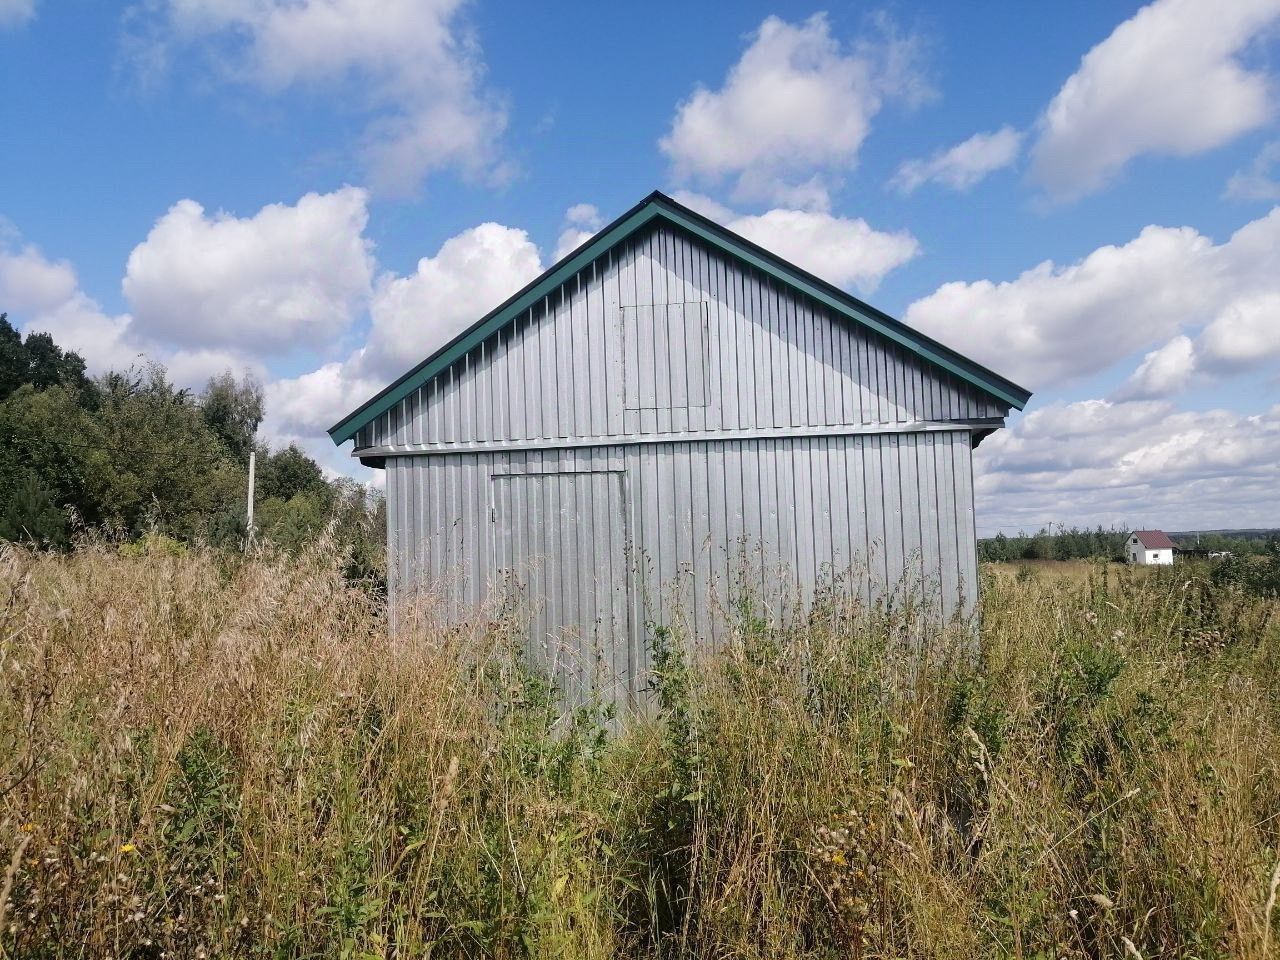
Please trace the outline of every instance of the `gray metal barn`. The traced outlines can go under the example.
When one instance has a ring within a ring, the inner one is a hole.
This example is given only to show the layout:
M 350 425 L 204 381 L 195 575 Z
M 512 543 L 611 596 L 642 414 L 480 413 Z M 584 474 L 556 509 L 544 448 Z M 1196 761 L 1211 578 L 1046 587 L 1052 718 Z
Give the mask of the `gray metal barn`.
M 633 693 L 644 683 L 647 623 L 682 617 L 701 636 L 715 636 L 723 626 L 718 607 L 743 576 L 767 596 L 789 580 L 803 597 L 836 575 L 869 602 L 888 596 L 903 583 L 919 584 L 941 616 L 973 607 L 977 580 L 971 449 L 1029 399 L 1029 392 L 656 192 L 331 429 L 336 444 L 355 439 L 353 456 L 386 471 L 389 559 L 394 595 L 419 584 L 446 591 L 458 616 L 514 585 L 530 600 L 532 650 L 568 680 L 598 671 Z

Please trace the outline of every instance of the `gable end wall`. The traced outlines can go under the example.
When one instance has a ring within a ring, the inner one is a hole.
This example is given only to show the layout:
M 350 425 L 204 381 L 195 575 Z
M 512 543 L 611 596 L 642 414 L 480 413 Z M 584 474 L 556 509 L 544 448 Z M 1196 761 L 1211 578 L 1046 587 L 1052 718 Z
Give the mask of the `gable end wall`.
M 665 222 L 618 245 L 513 323 L 358 432 L 355 448 L 410 452 L 507 442 L 597 441 L 604 444 L 673 435 L 706 437 L 748 430 L 813 430 L 820 433 L 846 433 L 856 426 L 983 420 L 1007 416 L 1008 405 L 858 325 Z M 670 304 L 669 322 L 653 340 L 655 317 L 662 317 Z M 695 331 L 678 325 L 701 314 L 706 327 Z M 694 385 L 700 400 L 690 403 L 691 389 L 675 389 L 675 383 Z M 635 396 L 667 398 L 635 403 Z M 700 351 L 706 367 L 692 356 Z

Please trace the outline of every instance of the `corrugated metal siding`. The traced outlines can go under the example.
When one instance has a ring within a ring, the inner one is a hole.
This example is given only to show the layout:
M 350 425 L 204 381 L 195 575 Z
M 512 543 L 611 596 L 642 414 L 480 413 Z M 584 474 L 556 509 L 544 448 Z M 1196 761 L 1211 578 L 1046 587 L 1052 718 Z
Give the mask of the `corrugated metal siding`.
M 489 527 L 494 546 L 490 583 L 508 598 L 517 600 L 519 613 L 528 620 L 530 652 L 556 677 L 562 689 L 584 692 L 603 690 L 622 700 L 630 697 L 636 659 L 631 639 L 624 472 L 588 461 L 566 470 L 529 470 L 495 474 L 491 481 L 492 510 Z
M 546 660 L 568 685 L 613 686 L 637 694 L 647 669 L 645 622 L 684 623 L 700 637 L 714 638 L 723 631 L 723 610 L 736 589 L 776 602 L 788 591 L 805 604 L 817 587 L 839 576 L 868 602 L 900 595 L 903 582 L 919 582 L 941 615 L 973 608 L 977 578 L 969 432 L 959 431 L 667 443 L 558 450 L 392 457 L 386 461 L 391 574 L 398 591 L 414 585 L 447 596 L 451 614 L 464 617 L 508 585 L 510 566 L 535 606 L 530 651 Z M 619 616 L 619 563 L 624 564 L 625 616 Z
M 861 327 L 854 327 L 776 281 L 666 224 L 636 236 L 592 264 L 541 304 L 359 432 L 355 447 L 584 438 L 614 440 L 681 432 L 959 420 L 1006 416 L 1008 406 Z M 658 402 L 657 392 L 692 373 L 705 378 L 705 404 Z M 637 385 L 655 396 L 653 404 L 628 403 L 628 371 Z M 689 367 L 689 349 L 705 352 L 705 369 Z M 683 323 L 695 315 L 706 326 L 693 332 Z M 655 342 L 655 329 L 669 348 Z

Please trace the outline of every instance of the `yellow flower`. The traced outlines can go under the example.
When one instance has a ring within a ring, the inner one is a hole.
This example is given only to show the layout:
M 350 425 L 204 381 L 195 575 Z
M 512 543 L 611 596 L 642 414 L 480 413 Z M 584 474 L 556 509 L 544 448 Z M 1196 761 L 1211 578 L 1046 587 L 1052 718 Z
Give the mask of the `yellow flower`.
M 21 832 L 26 833 L 33 833 L 35 830 L 35 823 L 28 822 L 21 825 Z
M 120 852 L 125 853 L 130 853 L 136 851 L 136 846 L 132 843 L 126 843 L 121 845 Z

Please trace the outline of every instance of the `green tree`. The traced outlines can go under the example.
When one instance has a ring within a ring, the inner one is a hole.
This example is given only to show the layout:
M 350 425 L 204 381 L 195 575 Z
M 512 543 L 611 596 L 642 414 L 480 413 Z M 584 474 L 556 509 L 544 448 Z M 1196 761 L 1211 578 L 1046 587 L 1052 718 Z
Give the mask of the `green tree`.
M 1047 530 L 1042 529 L 1035 536 L 1027 538 L 1022 554 L 1022 559 L 1033 560 L 1039 560 L 1054 559 L 1054 540 Z
M 221 437 L 207 423 L 198 404 L 188 391 L 174 388 L 159 365 L 152 365 L 137 375 L 104 379 L 99 386 L 99 408 L 94 418 L 100 423 L 114 469 L 105 510 L 133 535 L 151 526 L 180 539 L 209 536 L 220 516 L 241 512 L 246 482 L 245 467 L 231 458 Z
M 229 370 L 220 375 L 209 379 L 201 400 L 201 411 L 204 420 L 226 446 L 232 458 L 244 462 L 253 448 L 255 433 L 265 414 L 263 387 L 250 376 L 239 382 Z
M 230 459 L 224 444 L 203 419 L 200 409 L 188 392 L 173 388 L 158 366 L 145 371 L 105 376 L 95 384 L 93 410 L 82 404 L 83 397 L 61 385 L 39 390 L 27 383 L 0 404 L 0 504 L 13 497 L 28 471 L 34 474 L 60 507 L 71 509 L 87 526 L 112 525 L 133 536 L 152 528 L 181 539 L 214 536 L 224 515 L 242 515 L 246 477 L 244 467 Z
M 9 396 L 25 381 L 27 365 L 21 335 L 9 322 L 6 314 L 0 313 L 0 401 Z
M 299 493 L 287 500 L 276 497 L 269 498 L 262 502 L 255 516 L 255 524 L 260 535 L 290 550 L 296 550 L 323 530 L 329 519 L 328 497 L 322 497 L 312 493 Z
M 0 539 L 15 541 L 27 541 L 39 546 L 62 547 L 66 542 L 66 518 L 49 491 L 34 472 L 28 470 L 12 492 L 0 517 Z
M 86 363 L 78 354 L 69 351 L 65 352 L 57 346 L 48 333 L 28 333 L 24 344 L 29 366 L 29 382 L 39 388 L 60 385 L 79 390 L 88 389 L 89 383 L 85 373 Z
M 257 470 L 256 499 L 263 501 L 274 498 L 283 501 L 288 501 L 302 493 L 318 497 L 327 510 L 332 502 L 332 492 L 318 464 L 293 443 L 271 454 L 265 447 L 260 449 Z
M 84 361 L 77 353 L 61 350 L 48 333 L 29 333 L 24 342 L 15 327 L 8 321 L 7 314 L 0 314 L 0 400 L 7 398 L 25 383 L 40 389 L 56 386 L 63 386 L 82 393 L 90 388 L 90 381 L 86 378 Z
M 102 424 L 82 405 L 80 396 L 61 386 L 39 391 L 28 382 L 0 402 L 0 503 L 6 503 L 15 496 L 29 474 L 35 476 L 60 507 L 72 510 L 80 519 L 90 524 L 103 523 L 108 517 L 107 509 L 115 483 L 113 476 L 115 469 Z
M 210 379 L 200 397 L 173 385 L 160 365 L 106 373 L 92 382 L 85 377 L 85 362 L 75 353 L 62 350 L 48 334 L 31 334 L 24 338 L 0 313 L 0 537 L 56 545 L 65 544 L 70 523 L 111 527 L 131 537 L 154 533 L 182 540 L 205 538 L 216 543 L 237 543 L 245 534 L 246 459 L 265 411 L 262 387 L 250 377 L 239 381 L 229 372 Z M 263 532 L 287 547 L 297 547 L 332 522 L 338 542 L 350 555 L 352 576 L 368 583 L 384 578 L 385 513 L 380 499 L 358 484 L 329 483 L 316 462 L 294 444 L 275 451 L 259 446 L 258 523 Z
M 1262 549 L 1256 553 L 1235 552 L 1217 561 L 1213 567 L 1213 578 L 1220 583 L 1233 583 L 1259 595 L 1275 597 L 1280 595 L 1280 538 L 1273 535 L 1262 542 Z

